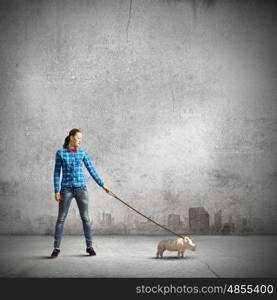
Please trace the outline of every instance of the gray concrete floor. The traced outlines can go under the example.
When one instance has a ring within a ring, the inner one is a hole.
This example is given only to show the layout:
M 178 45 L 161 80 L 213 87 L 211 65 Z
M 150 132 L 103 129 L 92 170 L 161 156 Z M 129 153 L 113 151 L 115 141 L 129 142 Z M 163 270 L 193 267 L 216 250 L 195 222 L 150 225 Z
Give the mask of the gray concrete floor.
M 277 236 L 217 236 L 195 235 L 189 236 L 197 245 L 197 252 L 186 251 L 184 258 L 178 258 L 177 253 L 165 251 L 163 259 L 156 259 L 156 246 L 161 239 L 174 238 L 174 236 L 151 236 L 95 235 L 93 245 L 97 253 L 95 257 L 88 256 L 85 252 L 85 241 L 83 235 L 63 235 L 60 256 L 56 259 L 48 259 L 52 250 L 53 236 L 10 236 L 2 235 L 0 239 L 1 243 L 0 252 L 0 278 L 25 278 L 23 277 L 38 278 L 99 277 L 103 278 L 108 277 L 179 277 L 183 278 L 194 277 L 237 277 L 277 277 L 276 263 L 277 259 Z

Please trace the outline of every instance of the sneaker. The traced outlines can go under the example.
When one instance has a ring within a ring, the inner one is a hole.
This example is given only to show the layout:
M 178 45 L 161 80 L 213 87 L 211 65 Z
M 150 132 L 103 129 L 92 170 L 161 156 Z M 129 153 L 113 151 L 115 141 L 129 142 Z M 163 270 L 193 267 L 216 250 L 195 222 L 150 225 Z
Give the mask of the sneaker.
M 94 256 L 96 255 L 96 253 L 92 247 L 88 247 L 86 250 L 87 253 L 89 253 L 89 255 Z
M 51 258 L 57 258 L 60 252 L 60 250 L 55 248 L 54 249 L 51 255 Z

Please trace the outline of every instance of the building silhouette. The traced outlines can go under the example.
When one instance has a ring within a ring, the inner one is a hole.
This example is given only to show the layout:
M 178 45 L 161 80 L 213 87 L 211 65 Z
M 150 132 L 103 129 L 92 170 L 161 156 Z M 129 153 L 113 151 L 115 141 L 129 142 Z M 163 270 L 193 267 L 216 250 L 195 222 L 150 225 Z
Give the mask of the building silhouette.
M 190 232 L 195 233 L 207 233 L 210 231 L 209 224 L 209 216 L 208 212 L 203 208 L 205 207 L 197 207 L 193 208 L 189 208 L 189 226 Z
M 103 212 L 102 215 L 102 217 L 100 221 L 100 225 L 105 228 L 111 228 L 114 224 L 114 220 L 111 214 L 109 213 L 107 213 Z
M 214 220 L 214 228 L 215 232 L 221 232 L 222 228 L 222 211 L 221 209 L 215 213 Z
M 165 216 L 168 220 L 166 222 L 162 222 L 155 216 L 149 216 L 149 218 L 177 233 L 184 235 L 192 233 L 200 234 L 205 233 L 209 233 L 230 234 L 234 233 L 238 234 L 257 233 L 262 233 L 269 232 L 264 219 L 258 217 L 246 216 L 239 214 L 229 215 L 224 217 L 222 208 L 214 212 L 214 223 L 210 226 L 210 221 L 209 214 L 204 207 L 193 207 L 189 209 L 188 214 L 182 214 L 183 220 L 179 214 L 172 213 Z M 121 220 L 117 219 L 115 220 L 111 213 L 103 212 L 99 214 L 99 221 L 96 227 L 98 233 L 105 233 L 142 234 L 149 234 L 153 233 L 162 234 L 169 234 L 165 229 L 158 226 L 152 222 L 143 218 L 139 217 L 134 214 L 125 214 Z M 70 219 L 71 225 L 70 230 L 66 228 L 66 233 L 77 233 L 82 231 L 80 218 L 77 214 L 77 210 L 73 209 L 71 213 L 72 215 Z M 43 227 L 45 222 L 41 220 L 41 227 Z

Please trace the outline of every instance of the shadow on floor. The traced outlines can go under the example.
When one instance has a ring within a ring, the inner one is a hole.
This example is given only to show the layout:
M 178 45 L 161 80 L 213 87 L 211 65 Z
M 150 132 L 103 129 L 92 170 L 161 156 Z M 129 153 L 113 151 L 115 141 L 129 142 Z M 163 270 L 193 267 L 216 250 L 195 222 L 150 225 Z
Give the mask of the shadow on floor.
M 161 260 L 185 260 L 196 259 L 196 257 L 190 256 L 181 257 L 175 256 L 163 256 L 163 258 L 157 258 L 155 255 L 154 257 L 150 257 L 150 259 Z
M 88 254 L 76 254 L 74 255 L 69 255 L 67 256 L 74 257 L 94 257 Z
M 28 257 L 34 259 L 40 259 L 38 260 L 45 259 L 54 259 L 56 258 L 52 258 L 49 254 L 49 256 L 36 256 Z
M 49 255 L 47 257 L 46 255 L 44 256 L 29 256 L 24 258 L 33 259 L 41 260 L 46 259 L 50 259 L 54 260 L 61 257 L 67 258 L 76 257 L 90 257 L 90 255 L 86 254 L 77 254 L 73 255 L 67 254 L 61 254 L 57 257 L 53 258 Z

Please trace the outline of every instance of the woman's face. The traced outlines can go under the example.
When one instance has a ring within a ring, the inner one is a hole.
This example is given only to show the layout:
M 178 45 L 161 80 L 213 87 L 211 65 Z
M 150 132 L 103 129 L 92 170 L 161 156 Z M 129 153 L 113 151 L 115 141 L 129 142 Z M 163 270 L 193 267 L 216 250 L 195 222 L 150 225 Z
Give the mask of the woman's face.
M 74 135 L 76 136 L 70 136 L 71 144 L 73 147 L 77 146 L 81 146 L 80 145 L 82 141 L 82 133 L 78 132 Z

